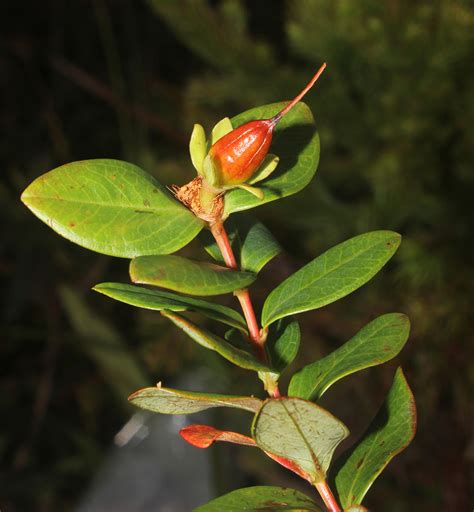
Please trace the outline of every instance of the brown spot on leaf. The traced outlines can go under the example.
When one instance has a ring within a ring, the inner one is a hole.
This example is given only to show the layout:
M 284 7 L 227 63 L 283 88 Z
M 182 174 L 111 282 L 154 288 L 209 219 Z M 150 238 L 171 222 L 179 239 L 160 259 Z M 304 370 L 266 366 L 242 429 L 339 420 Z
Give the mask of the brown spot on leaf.
M 76 225 L 76 223 L 72 221 L 69 222 L 69 227 L 74 228 Z
M 149 207 L 150 205 L 150 201 L 147 199 L 146 198 L 143 202 L 143 203 L 145 207 Z
M 364 462 L 364 458 L 363 458 L 359 460 L 356 466 L 357 469 L 359 469 L 362 465 Z

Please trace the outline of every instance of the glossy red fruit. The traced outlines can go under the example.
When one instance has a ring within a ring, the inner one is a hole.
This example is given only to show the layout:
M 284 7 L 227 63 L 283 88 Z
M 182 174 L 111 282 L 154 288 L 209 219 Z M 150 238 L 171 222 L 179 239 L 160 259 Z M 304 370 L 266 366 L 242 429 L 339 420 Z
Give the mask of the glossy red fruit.
M 273 117 L 269 119 L 250 121 L 233 130 L 218 140 L 211 148 L 209 152 L 213 165 L 222 186 L 229 186 L 242 184 L 248 181 L 260 166 L 268 153 L 272 139 L 274 128 L 285 114 L 310 90 L 327 65 L 323 64 L 303 90 L 287 105 Z

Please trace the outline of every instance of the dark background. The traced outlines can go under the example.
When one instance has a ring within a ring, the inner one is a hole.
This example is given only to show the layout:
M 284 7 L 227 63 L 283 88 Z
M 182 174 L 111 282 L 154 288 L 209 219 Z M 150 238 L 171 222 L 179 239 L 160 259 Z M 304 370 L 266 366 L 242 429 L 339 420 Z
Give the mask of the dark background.
M 321 138 L 321 162 L 314 182 L 298 195 L 254 210 L 286 250 L 266 268 L 252 291 L 259 309 L 267 293 L 286 276 L 329 247 L 352 236 L 373 229 L 393 229 L 403 234 L 404 242 L 391 263 L 370 284 L 336 304 L 300 316 L 304 341 L 294 369 L 336 348 L 376 315 L 392 311 L 406 312 L 412 320 L 412 337 L 397 361 L 360 373 L 337 384 L 324 403 L 358 435 L 367 425 L 387 393 L 396 365 L 402 364 L 416 397 L 419 415 L 418 434 L 409 449 L 395 459 L 369 492 L 367 506 L 379 511 L 469 511 L 474 505 L 472 495 L 474 440 L 472 432 L 474 379 L 472 322 L 473 270 L 473 175 L 472 164 L 474 4 L 470 1 L 338 0 L 237 1 L 53 0 L 38 2 L 3 1 L 0 8 L 1 171 L 0 192 L 1 213 L 0 274 L 2 294 L 0 360 L 0 507 L 3 512 L 73 510 L 93 478 L 116 434 L 132 412 L 125 399 L 135 388 L 162 380 L 169 383 L 202 367 L 210 367 L 219 387 L 235 393 L 260 389 L 249 373 L 229 368 L 168 326 L 158 314 L 136 310 L 93 294 L 89 288 L 100 281 L 127 281 L 127 262 L 91 253 L 60 238 L 26 210 L 19 200 L 20 193 L 35 177 L 63 163 L 88 158 L 118 158 L 133 162 L 155 175 L 164 184 L 183 184 L 194 177 L 186 146 L 194 121 L 209 128 L 218 120 L 254 106 L 291 98 L 325 60 L 329 68 L 306 100 L 315 114 Z M 241 485 L 272 484 L 298 485 L 291 476 L 255 452 L 240 454 L 220 446 L 213 448 L 221 468 L 215 487 L 215 496 Z M 187 253 L 203 258 L 198 245 L 193 243 Z

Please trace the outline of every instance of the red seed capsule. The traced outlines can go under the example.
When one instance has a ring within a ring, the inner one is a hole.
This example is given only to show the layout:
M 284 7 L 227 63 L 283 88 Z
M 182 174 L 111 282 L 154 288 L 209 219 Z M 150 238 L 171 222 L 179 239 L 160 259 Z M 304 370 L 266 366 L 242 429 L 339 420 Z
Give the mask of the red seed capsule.
M 323 64 L 307 85 L 292 101 L 273 117 L 269 119 L 250 121 L 233 130 L 218 140 L 211 148 L 209 152 L 215 170 L 222 186 L 229 186 L 242 184 L 249 180 L 262 163 L 268 153 L 272 139 L 274 128 L 285 114 L 310 90 L 327 65 Z

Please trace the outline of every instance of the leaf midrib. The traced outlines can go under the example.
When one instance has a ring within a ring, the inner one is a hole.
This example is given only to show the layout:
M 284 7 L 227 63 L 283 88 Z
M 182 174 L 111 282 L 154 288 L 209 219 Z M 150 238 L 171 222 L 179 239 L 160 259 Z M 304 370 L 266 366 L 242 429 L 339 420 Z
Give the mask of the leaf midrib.
M 307 448 L 311 456 L 312 461 L 315 469 L 315 473 L 319 473 L 323 471 L 317 457 L 308 441 L 307 441 L 305 436 L 298 424 L 291 414 L 286 406 L 282 400 L 281 404 L 285 410 L 288 416 L 292 422 Z
M 141 210 L 153 213 L 162 213 L 176 208 L 180 209 L 180 205 L 178 203 L 165 206 L 151 207 L 144 206 L 143 203 L 136 205 L 129 204 L 127 205 L 114 203 L 112 204 L 105 202 L 88 201 L 66 198 L 64 199 L 55 197 L 29 194 L 21 196 L 23 200 L 30 199 L 35 199 L 53 201 L 61 203 L 70 203 L 82 205 L 126 209 Z M 165 195 L 166 201 L 170 201 Z M 179 211 L 180 215 L 185 211 Z

